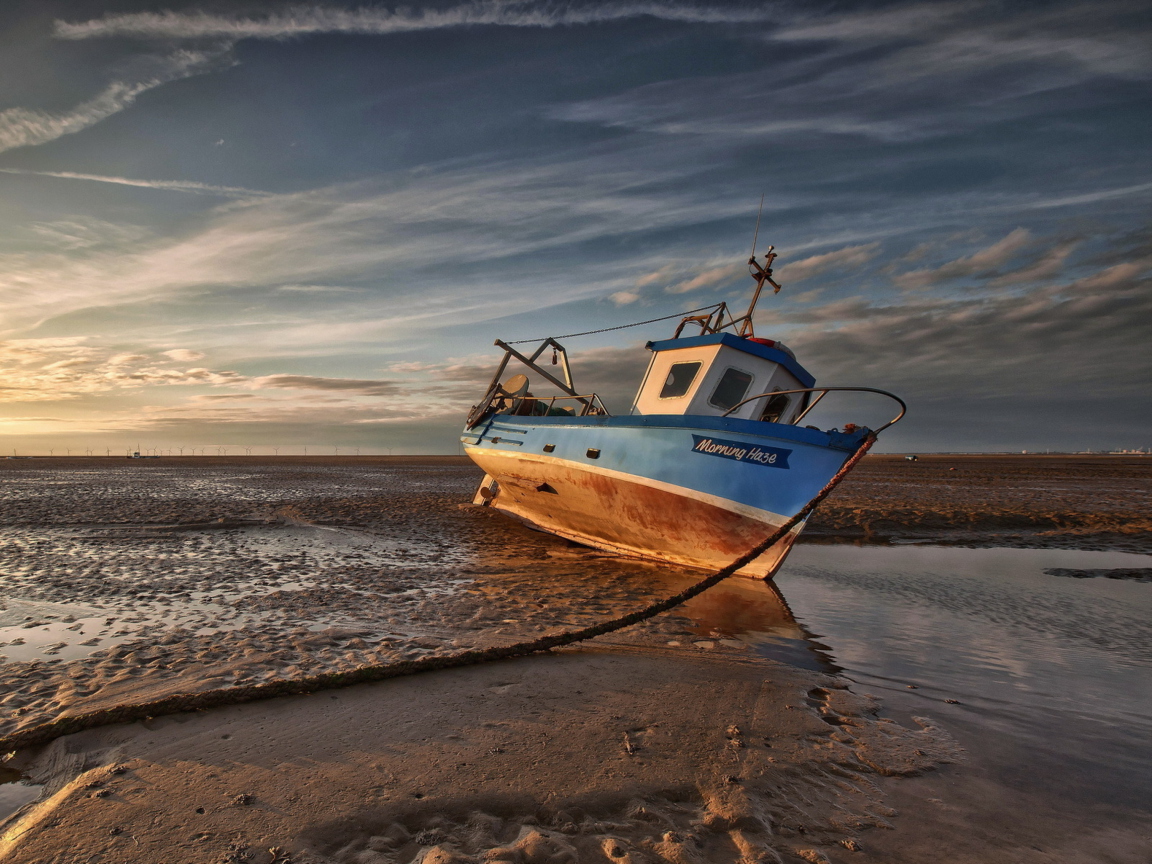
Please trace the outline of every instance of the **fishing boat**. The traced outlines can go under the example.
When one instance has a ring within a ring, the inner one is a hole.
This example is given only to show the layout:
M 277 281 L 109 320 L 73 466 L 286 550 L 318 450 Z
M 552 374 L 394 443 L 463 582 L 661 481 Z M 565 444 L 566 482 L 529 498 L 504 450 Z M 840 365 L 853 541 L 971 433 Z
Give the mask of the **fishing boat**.
M 495 340 L 504 353 L 482 399 L 471 409 L 461 440 L 467 454 L 485 473 L 473 501 L 568 540 L 621 555 L 714 570 L 729 565 L 802 510 L 867 439 L 902 418 L 906 404 L 891 392 L 865 387 L 821 387 L 782 342 L 755 336 L 752 317 L 765 286 L 781 290 L 771 273 L 776 254 L 771 246 L 761 262 L 753 252 L 748 265 L 756 284 L 748 310 L 737 318 L 723 302 L 683 317 L 671 338 L 647 343 L 651 358 L 628 414 L 612 415 L 596 393 L 580 393 L 574 384 L 568 354 L 556 338 L 548 337 L 522 351 L 513 343 Z M 899 403 L 897 417 L 875 430 L 851 423 L 827 431 L 802 423 L 821 400 L 834 390 L 878 393 Z M 804 526 L 802 521 L 766 552 L 739 571 L 739 575 L 765 579 L 775 575 Z M 556 389 L 555 395 L 539 395 L 540 385 Z M 551 369 L 540 360 L 551 351 Z M 525 370 L 508 375 L 512 363 Z

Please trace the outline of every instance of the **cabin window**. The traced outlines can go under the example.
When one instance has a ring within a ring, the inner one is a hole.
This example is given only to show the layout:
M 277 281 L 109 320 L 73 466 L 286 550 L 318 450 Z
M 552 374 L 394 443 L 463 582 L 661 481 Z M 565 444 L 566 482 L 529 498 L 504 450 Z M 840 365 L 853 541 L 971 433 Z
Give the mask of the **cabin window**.
M 789 396 L 785 395 L 773 395 L 767 401 L 760 417 L 760 421 L 778 423 L 783 415 L 787 412 L 790 402 Z
M 753 379 L 752 375 L 734 368 L 728 368 L 724 373 L 709 400 L 709 404 L 720 409 L 729 410 L 736 406 L 744 397 Z
M 694 362 L 675 363 L 671 366 L 666 380 L 658 398 L 665 399 L 678 398 L 684 396 L 691 386 L 702 364 L 698 361 Z

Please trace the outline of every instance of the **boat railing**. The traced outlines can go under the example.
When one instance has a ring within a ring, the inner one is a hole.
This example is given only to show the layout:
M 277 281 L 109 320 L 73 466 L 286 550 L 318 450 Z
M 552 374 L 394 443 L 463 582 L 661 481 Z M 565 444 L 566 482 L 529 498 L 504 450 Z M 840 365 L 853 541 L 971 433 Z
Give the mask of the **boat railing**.
M 862 387 L 826 387 L 822 388 L 805 388 L 773 391 L 761 393 L 744 399 L 725 412 L 724 417 L 728 416 L 750 402 L 766 397 L 805 393 L 818 393 L 790 425 L 798 425 L 816 406 L 829 392 L 862 392 L 877 393 L 892 399 L 900 405 L 900 411 L 894 418 L 873 431 L 877 434 L 893 425 L 905 416 L 907 409 L 906 403 L 899 397 L 887 391 L 874 388 Z
M 587 416 L 591 415 L 602 416 L 611 416 L 609 412 L 598 394 L 592 393 L 584 395 L 569 395 L 545 397 L 528 397 L 540 402 L 547 402 L 549 410 L 554 407 L 555 402 L 565 400 L 577 400 L 579 404 L 579 411 L 574 411 L 574 416 Z
M 527 355 L 501 340 L 496 340 L 495 344 L 505 352 L 482 399 L 471 411 L 467 420 L 467 428 L 473 428 L 494 410 L 498 413 L 514 413 L 531 400 L 538 403 L 547 402 L 550 411 L 557 400 L 574 399 L 580 407 L 573 416 L 611 415 L 597 394 L 579 394 L 574 388 L 567 353 L 563 346 L 552 337 L 541 341 L 534 351 Z M 560 390 L 564 395 L 541 397 L 505 391 L 500 382 L 509 364 L 513 360 L 523 365 Z M 550 348 L 552 352 L 552 365 L 556 365 L 562 377 L 558 377 L 536 361 Z M 497 403 L 507 401 L 509 410 L 501 412 L 496 408 Z

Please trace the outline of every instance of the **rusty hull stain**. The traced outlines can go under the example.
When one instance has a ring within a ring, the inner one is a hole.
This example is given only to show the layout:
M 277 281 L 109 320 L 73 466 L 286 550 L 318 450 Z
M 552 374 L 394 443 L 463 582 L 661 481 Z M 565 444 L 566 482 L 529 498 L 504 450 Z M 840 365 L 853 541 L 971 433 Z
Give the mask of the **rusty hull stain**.
M 501 485 L 491 506 L 546 531 L 605 550 L 705 569 L 720 569 L 764 539 L 777 526 L 743 516 L 717 506 L 644 485 L 588 471 L 576 464 L 514 461 L 501 454 L 489 459 L 489 453 L 472 453 L 476 462 Z M 739 574 L 770 579 L 799 533 L 799 528 L 743 570 Z M 535 488 L 546 483 L 556 494 L 543 494 Z

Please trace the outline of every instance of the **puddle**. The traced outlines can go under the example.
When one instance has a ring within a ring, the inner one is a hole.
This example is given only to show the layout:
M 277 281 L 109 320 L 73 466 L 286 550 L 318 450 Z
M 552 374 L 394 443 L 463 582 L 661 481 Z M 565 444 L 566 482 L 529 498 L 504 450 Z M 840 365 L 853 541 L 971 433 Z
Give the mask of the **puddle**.
M 0 823 L 24 806 L 36 800 L 44 787 L 34 784 L 18 772 L 12 769 L 0 764 Z
M 746 579 L 730 579 L 686 603 L 680 610 L 695 622 L 690 631 L 701 639 L 732 639 L 750 646 L 761 656 L 802 668 L 833 674 L 839 671 L 827 647 L 799 623 L 784 596 L 773 583 Z
M 1051 575 L 1045 570 L 1147 569 L 1150 557 L 1135 554 L 1050 550 L 798 545 L 775 582 L 800 628 L 819 641 L 812 646 L 867 692 L 876 693 L 895 714 L 927 714 L 943 722 L 969 749 L 996 748 L 995 769 L 1005 783 L 1047 793 L 1047 785 L 1086 802 L 1145 808 L 1152 799 L 1152 762 L 1147 741 L 1152 740 L 1152 584 L 1104 578 L 1076 579 Z M 733 618 L 732 634 L 762 645 L 757 622 Z M 767 615 L 768 629 L 779 627 L 777 615 Z

